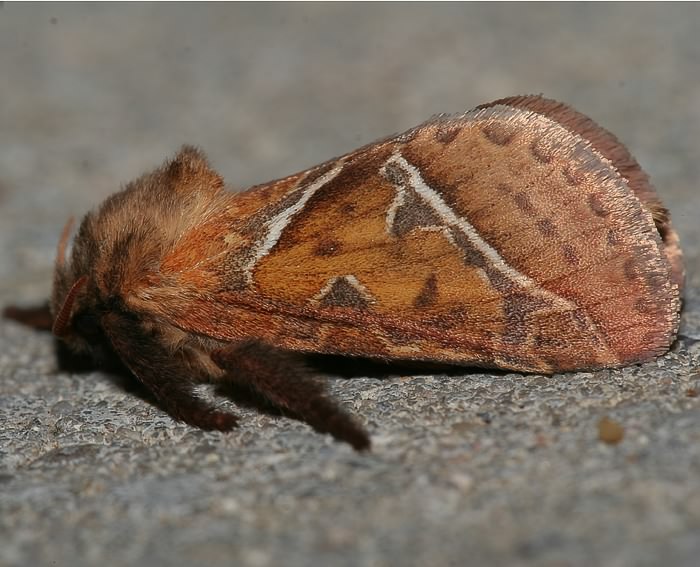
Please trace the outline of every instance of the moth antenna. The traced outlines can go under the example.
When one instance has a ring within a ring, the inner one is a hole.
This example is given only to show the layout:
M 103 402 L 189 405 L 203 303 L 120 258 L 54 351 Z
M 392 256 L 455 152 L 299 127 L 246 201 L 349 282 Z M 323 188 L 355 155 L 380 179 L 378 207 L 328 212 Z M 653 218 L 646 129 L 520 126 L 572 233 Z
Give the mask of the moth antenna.
M 70 216 L 63 228 L 57 249 L 56 264 L 57 268 L 61 268 L 65 263 L 65 259 L 67 246 L 71 231 L 73 227 L 74 221 L 74 217 Z
M 87 282 L 88 278 L 87 276 L 82 276 L 71 287 L 55 319 L 52 330 L 53 334 L 58 337 L 63 336 L 66 332 L 71 311 L 77 294 L 84 286 Z

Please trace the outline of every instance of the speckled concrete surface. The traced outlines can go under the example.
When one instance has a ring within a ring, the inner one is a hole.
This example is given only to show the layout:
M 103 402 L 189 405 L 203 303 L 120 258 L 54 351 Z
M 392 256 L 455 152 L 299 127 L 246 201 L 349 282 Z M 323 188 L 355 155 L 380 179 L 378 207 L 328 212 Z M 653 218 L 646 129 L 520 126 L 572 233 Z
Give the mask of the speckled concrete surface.
M 479 4 L 475 5 L 108 5 L 2 4 L 0 8 L 0 303 L 40 301 L 48 293 L 56 238 L 67 216 L 80 213 L 187 142 L 200 145 L 231 184 L 241 187 L 296 171 L 389 133 L 403 130 L 438 112 L 456 112 L 508 94 L 536 92 L 570 102 L 620 136 L 651 174 L 679 228 L 687 257 L 688 283 L 681 341 L 659 361 L 618 371 L 548 377 L 513 374 L 399 375 L 331 379 L 331 390 L 366 423 L 373 436 L 374 453 L 362 456 L 295 421 L 235 408 L 244 420 L 233 434 L 204 433 L 173 422 L 119 379 L 100 372 L 83 375 L 58 372 L 50 337 L 0 321 L 0 565 L 16 565 L 384 565 L 695 566 L 700 556 L 700 397 L 700 364 L 699 231 L 700 47 L 700 5 Z M 624 438 L 615 446 L 599 441 L 597 423 L 605 415 L 624 426 Z

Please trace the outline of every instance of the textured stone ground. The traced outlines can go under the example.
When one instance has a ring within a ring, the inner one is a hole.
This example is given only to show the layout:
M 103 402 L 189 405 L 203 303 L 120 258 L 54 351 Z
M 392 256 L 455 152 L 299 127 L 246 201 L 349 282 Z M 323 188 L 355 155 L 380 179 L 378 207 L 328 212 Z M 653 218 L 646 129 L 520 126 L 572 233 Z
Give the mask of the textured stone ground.
M 374 453 L 362 456 L 294 421 L 236 408 L 243 417 L 241 429 L 229 435 L 206 433 L 173 422 L 119 379 L 100 372 L 83 375 L 58 372 L 50 337 L 0 321 L 0 565 L 307 565 L 396 565 L 695 566 L 700 555 L 700 397 L 700 362 L 699 231 L 700 47 L 700 5 L 397 5 L 59 5 L 0 4 L 0 303 L 40 301 L 48 293 L 56 238 L 67 216 L 81 213 L 186 142 L 201 145 L 230 183 L 241 187 L 296 171 L 389 133 L 403 130 L 438 112 L 456 112 L 505 95 L 533 92 L 568 101 L 619 135 L 651 174 L 679 229 L 687 256 L 688 286 L 681 342 L 657 362 L 617 371 L 543 377 L 514 374 L 398 375 L 330 379 L 333 392 L 366 423 L 373 436 Z M 605 415 L 624 426 L 624 438 L 616 446 L 599 442 L 597 423 Z

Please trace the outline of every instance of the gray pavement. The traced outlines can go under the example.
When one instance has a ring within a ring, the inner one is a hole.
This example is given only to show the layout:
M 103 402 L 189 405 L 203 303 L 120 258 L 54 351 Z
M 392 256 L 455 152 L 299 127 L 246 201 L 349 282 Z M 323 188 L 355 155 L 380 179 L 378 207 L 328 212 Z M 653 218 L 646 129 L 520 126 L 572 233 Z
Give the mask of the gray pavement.
M 0 4 L 0 303 L 35 303 L 48 295 L 56 237 L 69 214 L 80 215 L 127 181 L 164 160 L 184 142 L 200 145 L 232 186 L 243 187 L 291 173 L 443 112 L 457 112 L 502 96 L 532 92 L 567 101 L 617 134 L 644 165 L 673 214 L 686 253 L 688 278 L 682 340 L 659 361 L 622 370 L 543 377 L 510 373 L 402 374 L 330 379 L 330 390 L 367 425 L 375 451 L 363 456 L 298 422 L 237 406 L 242 427 L 231 434 L 206 433 L 174 422 L 120 379 L 98 371 L 84 375 L 58 371 L 51 337 L 0 321 L 0 565 L 38 565 L 445 566 L 469 565 L 562 566 L 695 566 L 700 564 L 700 396 L 700 343 L 699 259 L 700 6 L 696 4 L 258 4 L 252 5 L 132 4 Z M 618 444 L 601 443 L 597 424 L 606 415 L 625 429 Z

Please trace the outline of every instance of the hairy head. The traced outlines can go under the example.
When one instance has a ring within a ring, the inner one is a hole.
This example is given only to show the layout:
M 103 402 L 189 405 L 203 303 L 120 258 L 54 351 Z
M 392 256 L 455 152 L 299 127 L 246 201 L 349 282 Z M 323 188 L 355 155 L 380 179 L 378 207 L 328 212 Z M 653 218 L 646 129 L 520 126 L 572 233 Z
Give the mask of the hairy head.
M 156 169 L 127 184 L 122 190 L 108 198 L 101 206 L 84 217 L 73 241 L 70 257 L 66 257 L 73 221 L 69 220 L 64 229 L 58 246 L 50 310 L 54 318 L 54 333 L 76 351 L 90 350 L 105 340 L 100 328 L 104 315 L 126 301 L 129 294 L 143 285 L 147 275 L 157 272 L 163 256 L 198 217 L 197 213 L 205 209 L 223 187 L 223 179 L 212 170 L 203 154 L 194 148 L 185 145 L 175 157 Z

